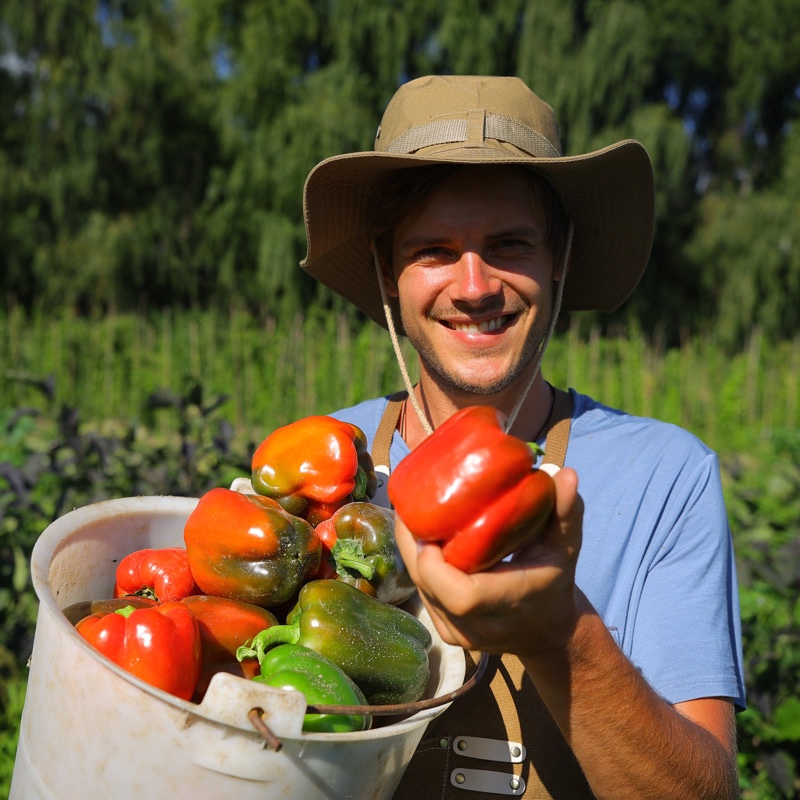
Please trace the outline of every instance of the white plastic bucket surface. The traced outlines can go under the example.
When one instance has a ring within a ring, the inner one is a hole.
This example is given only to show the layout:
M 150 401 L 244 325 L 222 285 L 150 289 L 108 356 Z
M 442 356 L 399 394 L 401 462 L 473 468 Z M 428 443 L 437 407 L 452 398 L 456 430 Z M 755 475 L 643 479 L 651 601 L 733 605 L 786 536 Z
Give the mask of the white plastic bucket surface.
M 76 632 L 61 610 L 74 602 L 111 597 L 116 564 L 127 554 L 139 549 L 183 545 L 183 526 L 198 500 L 173 497 L 139 497 L 106 501 L 72 511 L 48 526 L 35 545 L 32 558 L 33 583 L 40 602 L 28 686 L 9 800 L 124 800 L 138 798 L 225 798 L 270 800 L 359 799 L 379 800 L 391 797 L 428 723 L 447 708 L 445 704 L 366 732 L 306 734 L 301 729 L 306 706 L 301 695 L 281 691 L 228 674 L 215 675 L 200 705 L 184 701 L 144 683 L 104 658 Z M 431 678 L 426 697 L 444 695 L 458 688 L 465 678 L 464 651 L 443 643 L 420 605 L 415 610 L 432 633 Z M 282 750 L 269 750 L 246 716 L 252 707 L 264 708 L 266 725 L 282 740 Z

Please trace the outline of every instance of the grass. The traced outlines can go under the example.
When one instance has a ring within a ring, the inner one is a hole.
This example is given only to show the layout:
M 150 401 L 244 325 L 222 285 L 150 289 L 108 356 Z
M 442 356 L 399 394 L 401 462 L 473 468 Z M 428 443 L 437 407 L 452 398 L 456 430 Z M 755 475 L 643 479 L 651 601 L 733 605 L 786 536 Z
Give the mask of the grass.
M 92 320 L 69 316 L 25 318 L 13 311 L 0 319 L 0 362 L 5 380 L 0 385 L 0 408 L 46 407 L 36 383 L 51 376 L 57 402 L 80 409 L 84 419 L 103 421 L 140 419 L 158 427 L 158 416 L 146 413 L 148 397 L 161 390 L 182 398 L 195 385 L 201 385 L 206 404 L 223 395 L 228 398 L 222 413 L 236 429 L 257 436 L 304 415 L 329 412 L 403 386 L 387 333 L 373 324 L 356 325 L 341 315 L 314 313 L 259 327 L 246 313 L 163 313 L 156 316 L 114 315 Z M 543 366 L 544 375 L 557 385 L 574 387 L 613 406 L 670 421 L 690 429 L 721 453 L 772 445 L 776 438 L 796 436 L 800 425 L 800 338 L 768 346 L 756 330 L 744 351 L 730 356 L 704 340 L 687 340 L 680 348 L 666 349 L 636 330 L 608 339 L 575 323 L 551 341 Z M 405 342 L 404 349 L 413 372 L 413 354 Z

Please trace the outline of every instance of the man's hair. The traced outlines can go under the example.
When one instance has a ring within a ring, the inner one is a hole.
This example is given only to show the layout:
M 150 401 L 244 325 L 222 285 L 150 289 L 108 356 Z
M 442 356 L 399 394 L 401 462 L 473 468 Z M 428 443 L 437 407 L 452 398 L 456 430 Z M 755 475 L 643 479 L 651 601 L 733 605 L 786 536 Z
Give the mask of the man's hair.
M 392 262 L 392 234 L 394 227 L 414 209 L 420 207 L 429 194 L 454 173 L 466 166 L 480 168 L 487 165 L 467 165 L 459 163 L 408 168 L 391 173 L 379 188 L 370 206 L 367 230 L 382 262 L 391 268 Z M 533 170 L 525 166 L 508 165 L 515 169 L 522 169 L 529 178 L 537 204 L 541 204 L 546 220 L 545 243 L 553 259 L 554 267 L 561 266 L 565 254 L 568 231 L 568 218 L 556 193 L 549 183 Z

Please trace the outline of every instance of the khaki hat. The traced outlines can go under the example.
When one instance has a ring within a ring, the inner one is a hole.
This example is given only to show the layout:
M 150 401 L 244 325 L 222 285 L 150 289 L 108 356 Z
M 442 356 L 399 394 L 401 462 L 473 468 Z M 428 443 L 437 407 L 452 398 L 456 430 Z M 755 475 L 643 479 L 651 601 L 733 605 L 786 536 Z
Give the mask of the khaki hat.
M 366 223 L 374 194 L 388 174 L 401 169 L 445 163 L 526 165 L 551 184 L 574 225 L 571 258 L 561 306 L 566 311 L 590 310 L 613 311 L 630 296 L 644 272 L 651 248 L 654 224 L 654 191 L 652 167 L 646 149 L 636 140 L 626 140 L 584 155 L 563 156 L 553 110 L 516 77 L 428 76 L 401 85 L 387 107 L 377 133 L 374 150 L 334 156 L 319 163 L 309 174 L 304 189 L 304 213 L 308 250 L 301 266 L 311 275 L 354 304 L 381 325 L 386 326 L 380 290 L 372 259 Z

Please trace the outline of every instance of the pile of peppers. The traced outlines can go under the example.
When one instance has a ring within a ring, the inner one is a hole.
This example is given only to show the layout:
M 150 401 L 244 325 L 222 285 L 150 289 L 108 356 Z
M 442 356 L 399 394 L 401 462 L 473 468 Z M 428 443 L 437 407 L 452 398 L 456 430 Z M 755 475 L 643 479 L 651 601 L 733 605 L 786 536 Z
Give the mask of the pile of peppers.
M 377 480 L 361 429 L 329 417 L 314 416 L 274 430 L 254 451 L 248 492 L 216 487 L 202 496 L 184 525 L 184 548 L 143 549 L 129 554 L 116 565 L 112 598 L 91 599 L 64 610 L 80 634 L 109 659 L 151 685 L 186 700 L 200 702 L 214 674 L 224 671 L 274 687 L 303 692 L 308 705 L 353 705 L 407 703 L 421 698 L 429 679 L 430 632 L 416 617 L 397 606 L 411 597 L 416 589 L 404 568 L 394 541 L 394 512 L 371 504 Z M 365 731 L 372 719 L 364 714 L 307 714 L 304 731 Z

